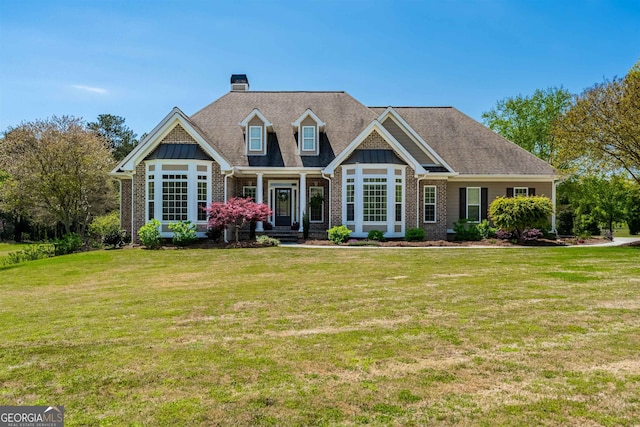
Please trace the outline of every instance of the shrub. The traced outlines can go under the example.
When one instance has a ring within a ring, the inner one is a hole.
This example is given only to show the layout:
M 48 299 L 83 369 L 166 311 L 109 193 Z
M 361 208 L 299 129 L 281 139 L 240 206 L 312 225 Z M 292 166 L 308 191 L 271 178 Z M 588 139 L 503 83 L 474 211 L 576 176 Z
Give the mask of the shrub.
M 113 246 L 114 248 L 118 248 L 125 244 L 127 240 L 127 234 L 125 230 L 119 229 L 118 230 L 114 230 L 103 236 L 102 240 L 102 244 L 108 246 Z
M 305 240 L 309 238 L 310 226 L 310 219 L 309 214 L 305 212 L 303 215 L 303 237 Z
M 498 230 L 496 233 L 496 238 L 503 240 L 511 240 L 513 237 L 513 233 L 509 232 L 510 231 Z
M 426 234 L 423 228 L 410 228 L 406 230 L 405 235 L 405 240 L 408 241 L 424 241 L 425 239 Z
M 280 242 L 278 239 L 270 237 L 266 235 L 261 235 L 256 238 L 256 242 L 261 245 L 268 246 L 279 246 Z
M 537 229 L 533 228 L 535 229 L 528 229 L 523 231 L 522 235 L 522 239 L 525 241 L 535 241 L 544 236 L 543 232 L 541 230 Z
M 513 232 L 516 238 L 520 239 L 523 231 L 528 228 L 537 228 L 546 227 L 548 223 L 548 218 L 553 212 L 553 205 L 549 198 L 542 196 L 529 196 L 527 197 L 497 197 L 491 204 L 489 210 L 489 215 L 494 224 L 499 228 L 504 230 Z
M 368 240 L 383 242 L 386 240 L 382 231 L 378 230 L 370 230 L 368 233 L 368 237 L 367 235 Z
M 198 240 L 196 233 L 197 228 L 195 224 L 190 221 L 180 221 L 175 223 L 170 223 L 168 227 L 173 233 L 172 240 L 173 244 L 180 246 L 186 246 Z
M 100 216 L 94 218 L 92 222 L 89 226 L 89 235 L 101 245 L 113 246 L 115 248 L 122 246 L 127 238 L 126 232 L 120 228 L 119 211 L 114 211 L 108 214 Z
M 154 218 L 149 222 L 142 226 L 138 231 L 138 235 L 142 243 L 146 248 L 151 249 L 157 249 L 160 245 L 160 230 L 159 232 L 160 222 Z
M 207 237 L 215 242 L 218 242 L 222 238 L 224 229 L 212 227 L 211 227 L 207 229 L 206 233 Z
M 584 232 L 588 232 L 590 236 L 600 236 L 601 232 L 598 221 L 590 214 L 582 214 L 577 217 L 574 224 L 574 231 L 577 236 Z
M 328 237 L 332 242 L 336 244 L 340 244 L 346 242 L 349 238 L 351 231 L 344 224 L 339 226 L 335 226 L 328 230 Z
M 569 235 L 573 234 L 574 228 L 574 222 L 575 214 L 573 210 L 570 206 L 564 206 L 557 209 L 557 219 L 556 226 L 558 234 L 563 235 Z
M 636 187 L 636 189 L 629 192 L 627 203 L 625 210 L 625 219 L 627 223 L 629 231 L 629 234 L 634 235 L 640 234 L 640 188 Z
M 64 235 L 61 239 L 57 239 L 53 241 L 54 248 L 54 252 L 56 256 L 69 254 L 77 251 L 81 249 L 83 244 L 82 238 L 76 233 L 71 233 Z
M 477 241 L 482 239 L 482 236 L 476 224 L 471 223 L 465 218 L 464 218 L 454 223 L 454 240 L 459 241 Z
M 485 219 L 476 226 L 478 231 L 483 239 L 488 239 L 496 237 L 496 233 L 497 229 L 496 228 L 491 226 L 488 220 Z
M 12 264 L 18 264 L 22 262 L 47 258 L 55 256 L 55 249 L 53 245 L 44 243 L 46 244 L 36 244 L 28 246 L 19 251 L 9 253 L 2 262 L 7 265 Z

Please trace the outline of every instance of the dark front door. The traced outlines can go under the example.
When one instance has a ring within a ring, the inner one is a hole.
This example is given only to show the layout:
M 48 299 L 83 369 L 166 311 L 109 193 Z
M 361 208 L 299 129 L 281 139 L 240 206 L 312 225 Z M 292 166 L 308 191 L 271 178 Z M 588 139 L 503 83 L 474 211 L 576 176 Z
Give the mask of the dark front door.
M 291 215 L 291 210 L 292 202 L 291 197 L 292 193 L 290 188 L 275 188 L 275 226 L 290 226 L 292 218 Z

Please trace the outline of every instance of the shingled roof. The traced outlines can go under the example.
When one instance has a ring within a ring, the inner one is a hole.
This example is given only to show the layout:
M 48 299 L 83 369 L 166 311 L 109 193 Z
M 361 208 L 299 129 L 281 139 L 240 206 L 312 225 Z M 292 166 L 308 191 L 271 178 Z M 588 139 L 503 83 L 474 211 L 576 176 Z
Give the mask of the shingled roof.
M 220 149 L 222 153 L 233 165 L 240 166 L 320 167 L 329 164 L 337 154 L 344 150 L 377 116 L 374 112 L 344 92 L 274 92 L 249 91 L 245 92 L 230 92 L 191 116 L 191 120 L 203 133 L 216 149 Z M 273 125 L 275 139 L 269 136 L 267 157 L 260 159 L 245 154 L 245 142 L 242 127 L 238 124 L 256 107 Z M 311 109 L 320 119 L 326 123 L 324 135 L 320 142 L 320 157 L 298 155 L 296 136 L 292 125 L 307 108 Z
M 396 112 L 459 174 L 471 174 L 488 175 L 492 174 L 519 175 L 555 175 L 555 171 L 550 165 L 466 115 L 452 107 L 393 107 Z M 371 110 L 379 114 L 385 111 L 386 107 L 371 107 Z
M 387 107 L 366 107 L 345 92 L 309 92 L 231 91 L 191 116 L 190 120 L 210 143 L 235 166 L 282 167 L 325 167 L 339 154 L 373 121 L 384 111 Z M 543 161 L 452 107 L 394 107 L 394 109 L 414 130 L 429 145 L 459 174 L 555 175 L 554 169 Z M 273 125 L 273 133 L 269 134 L 267 145 L 267 156 L 249 156 L 245 154 L 245 142 L 243 130 L 239 123 L 256 107 Z M 292 125 L 308 108 L 327 125 L 320 137 L 320 156 L 299 156 L 297 148 L 296 134 Z

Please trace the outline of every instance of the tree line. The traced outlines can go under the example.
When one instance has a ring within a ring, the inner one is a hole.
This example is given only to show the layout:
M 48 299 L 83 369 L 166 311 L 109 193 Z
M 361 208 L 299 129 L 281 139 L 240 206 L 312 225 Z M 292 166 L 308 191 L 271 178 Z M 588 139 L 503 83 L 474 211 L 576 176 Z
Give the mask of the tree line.
M 88 226 L 94 218 L 117 209 L 117 187 L 109 175 L 115 164 L 126 156 L 138 143 L 137 135 L 125 125 L 125 119 L 111 114 L 102 114 L 93 122 L 86 123 L 81 119 L 68 116 L 58 117 L 22 123 L 18 126 L 8 128 L 0 138 L 0 238 L 21 241 L 24 236 L 33 240 L 53 238 L 74 232 L 85 236 Z
M 554 166 L 561 175 L 557 199 L 558 230 L 560 234 L 584 233 L 599 234 L 602 226 L 612 233 L 615 223 L 626 222 L 632 235 L 640 233 L 640 60 L 624 76 L 595 84 L 575 96 L 561 86 L 535 90 L 530 96 L 519 95 L 499 100 L 496 106 L 482 114 L 482 119 L 488 127 Z

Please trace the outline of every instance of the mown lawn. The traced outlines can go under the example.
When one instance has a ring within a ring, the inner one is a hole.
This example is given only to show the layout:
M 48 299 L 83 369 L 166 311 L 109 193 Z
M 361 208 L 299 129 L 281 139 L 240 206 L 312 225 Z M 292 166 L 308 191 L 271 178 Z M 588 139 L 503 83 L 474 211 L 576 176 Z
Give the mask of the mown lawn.
M 307 249 L 283 248 L 145 251 L 136 249 L 91 252 L 43 260 L 0 269 L 0 402 L 4 405 L 65 405 L 65 425 L 215 426 L 298 425 L 507 425 L 632 426 L 640 423 L 640 248 L 406 249 Z
M 9 253 L 19 251 L 24 249 L 29 246 L 29 244 L 19 243 L 6 243 L 0 242 L 0 257 L 3 257 L 9 254 Z

